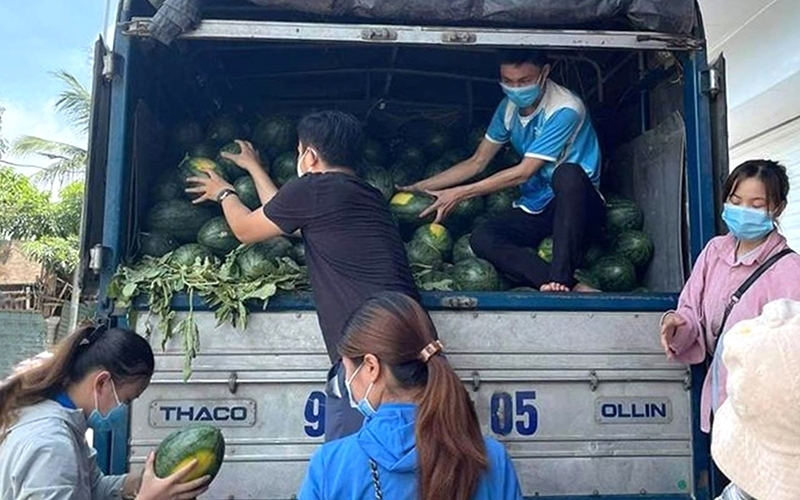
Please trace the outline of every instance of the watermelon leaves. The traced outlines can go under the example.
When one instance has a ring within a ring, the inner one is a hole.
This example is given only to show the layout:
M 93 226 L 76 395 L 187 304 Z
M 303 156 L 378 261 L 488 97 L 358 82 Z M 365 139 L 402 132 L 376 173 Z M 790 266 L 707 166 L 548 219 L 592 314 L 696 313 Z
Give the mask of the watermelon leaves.
M 308 288 L 306 269 L 287 257 L 277 259 L 270 272 L 254 278 L 246 278 L 241 275 L 236 260 L 247 247 L 241 246 L 228 254 L 220 266 L 216 259 L 198 258 L 190 265 L 172 259 L 172 251 L 159 258 L 146 256 L 133 265 L 121 265 L 108 288 L 108 296 L 117 302 L 118 306 L 127 310 L 129 324 L 136 324 L 136 309 L 134 305 L 140 300 L 146 300 L 148 311 L 145 326 L 148 337 L 152 332 L 152 318 L 158 319 L 157 327 L 163 333 L 162 350 L 172 337 L 182 339 L 184 355 L 184 381 L 190 377 L 192 361 L 197 355 L 200 345 L 199 331 L 194 318 L 194 299 L 199 296 L 208 307 L 214 310 L 218 325 L 228 323 L 239 329 L 245 330 L 249 313 L 248 305 L 255 302 L 266 308 L 269 299 L 280 290 L 287 291 Z M 189 298 L 188 312 L 179 319 L 172 307 L 175 296 L 184 292 Z

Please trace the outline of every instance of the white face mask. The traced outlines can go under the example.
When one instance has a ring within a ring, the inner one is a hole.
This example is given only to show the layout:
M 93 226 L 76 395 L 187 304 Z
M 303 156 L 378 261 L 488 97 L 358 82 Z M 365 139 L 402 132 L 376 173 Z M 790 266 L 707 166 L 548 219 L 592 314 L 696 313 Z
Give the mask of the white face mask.
M 298 177 L 302 177 L 305 173 L 308 173 L 302 171 L 302 161 L 307 152 L 308 153 L 309 149 L 308 148 L 298 157 L 297 164 L 297 175 Z

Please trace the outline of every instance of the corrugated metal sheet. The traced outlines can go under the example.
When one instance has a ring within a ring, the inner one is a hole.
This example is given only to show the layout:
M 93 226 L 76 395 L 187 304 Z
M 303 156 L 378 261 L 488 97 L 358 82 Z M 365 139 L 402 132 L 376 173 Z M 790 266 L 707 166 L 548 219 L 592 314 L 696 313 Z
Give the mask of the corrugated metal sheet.
M 37 354 L 44 350 L 44 340 L 46 329 L 44 319 L 38 311 L 11 311 L 7 312 L 0 312 L 0 380 L 10 373 L 12 368 L 19 362 Z

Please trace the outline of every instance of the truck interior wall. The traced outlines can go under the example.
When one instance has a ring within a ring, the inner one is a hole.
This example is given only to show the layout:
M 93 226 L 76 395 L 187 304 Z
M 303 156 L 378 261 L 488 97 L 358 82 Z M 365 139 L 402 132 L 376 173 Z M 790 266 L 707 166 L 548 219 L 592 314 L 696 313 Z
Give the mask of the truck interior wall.
M 166 148 L 166 137 L 179 121 L 188 117 L 204 122 L 221 113 L 247 118 L 255 114 L 286 113 L 297 116 L 307 110 L 333 107 L 353 112 L 367 122 L 370 133 L 391 135 L 395 127 L 421 116 L 453 126 L 463 140 L 474 126 L 485 126 L 501 97 L 494 50 L 421 47 L 331 45 L 228 42 L 178 41 L 168 48 L 142 38 L 134 41 L 135 74 L 131 74 L 131 105 L 137 108 L 134 128 L 148 130 L 131 133 L 135 171 L 132 181 L 128 230 L 128 256 L 136 252 L 135 236 L 148 205 L 146 189 L 166 169 L 175 168 L 181 156 Z M 607 193 L 633 198 L 642 204 L 646 226 L 656 242 L 654 261 L 644 283 L 653 292 L 677 292 L 683 280 L 683 246 L 679 235 L 685 226 L 682 191 L 685 139 L 682 120 L 674 115 L 683 109 L 679 68 L 664 68 L 669 54 L 641 54 L 633 51 L 553 51 L 552 79 L 579 94 L 587 104 L 600 140 L 604 158 L 602 190 Z M 660 148 L 658 158 L 646 152 L 656 144 Z M 461 143 L 466 152 L 473 146 Z M 635 175 L 647 171 L 654 175 Z

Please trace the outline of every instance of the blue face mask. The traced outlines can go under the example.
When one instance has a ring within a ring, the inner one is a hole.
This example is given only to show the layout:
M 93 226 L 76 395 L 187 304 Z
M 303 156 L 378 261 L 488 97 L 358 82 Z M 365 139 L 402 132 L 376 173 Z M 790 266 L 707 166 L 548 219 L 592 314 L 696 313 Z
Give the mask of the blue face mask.
M 731 233 L 739 240 L 757 240 L 762 238 L 768 234 L 774 229 L 775 225 L 774 221 L 771 216 L 766 210 L 750 208 L 726 203 L 722 213 L 722 218 L 728 227 Z
M 356 402 L 354 398 L 351 386 L 352 382 L 360 370 L 364 366 L 363 362 L 354 372 L 350 379 L 345 381 L 345 385 L 348 392 L 349 401 L 352 408 L 356 409 L 366 418 L 370 418 L 375 415 L 377 411 L 368 400 L 369 393 L 373 386 L 372 382 L 370 383 L 365 392 L 364 396 L 360 401 Z
M 540 96 L 541 92 L 541 85 L 537 83 L 522 87 L 511 87 L 502 83 L 500 85 L 508 99 L 519 108 L 526 108 L 532 106 Z
M 98 432 L 108 431 L 119 428 L 125 424 L 127 413 L 127 406 L 121 403 L 117 395 L 113 381 L 111 381 L 112 389 L 117 405 L 105 415 L 102 415 L 99 410 L 98 402 L 96 393 L 94 394 L 95 404 L 95 408 L 88 417 L 87 422 L 88 427 Z

